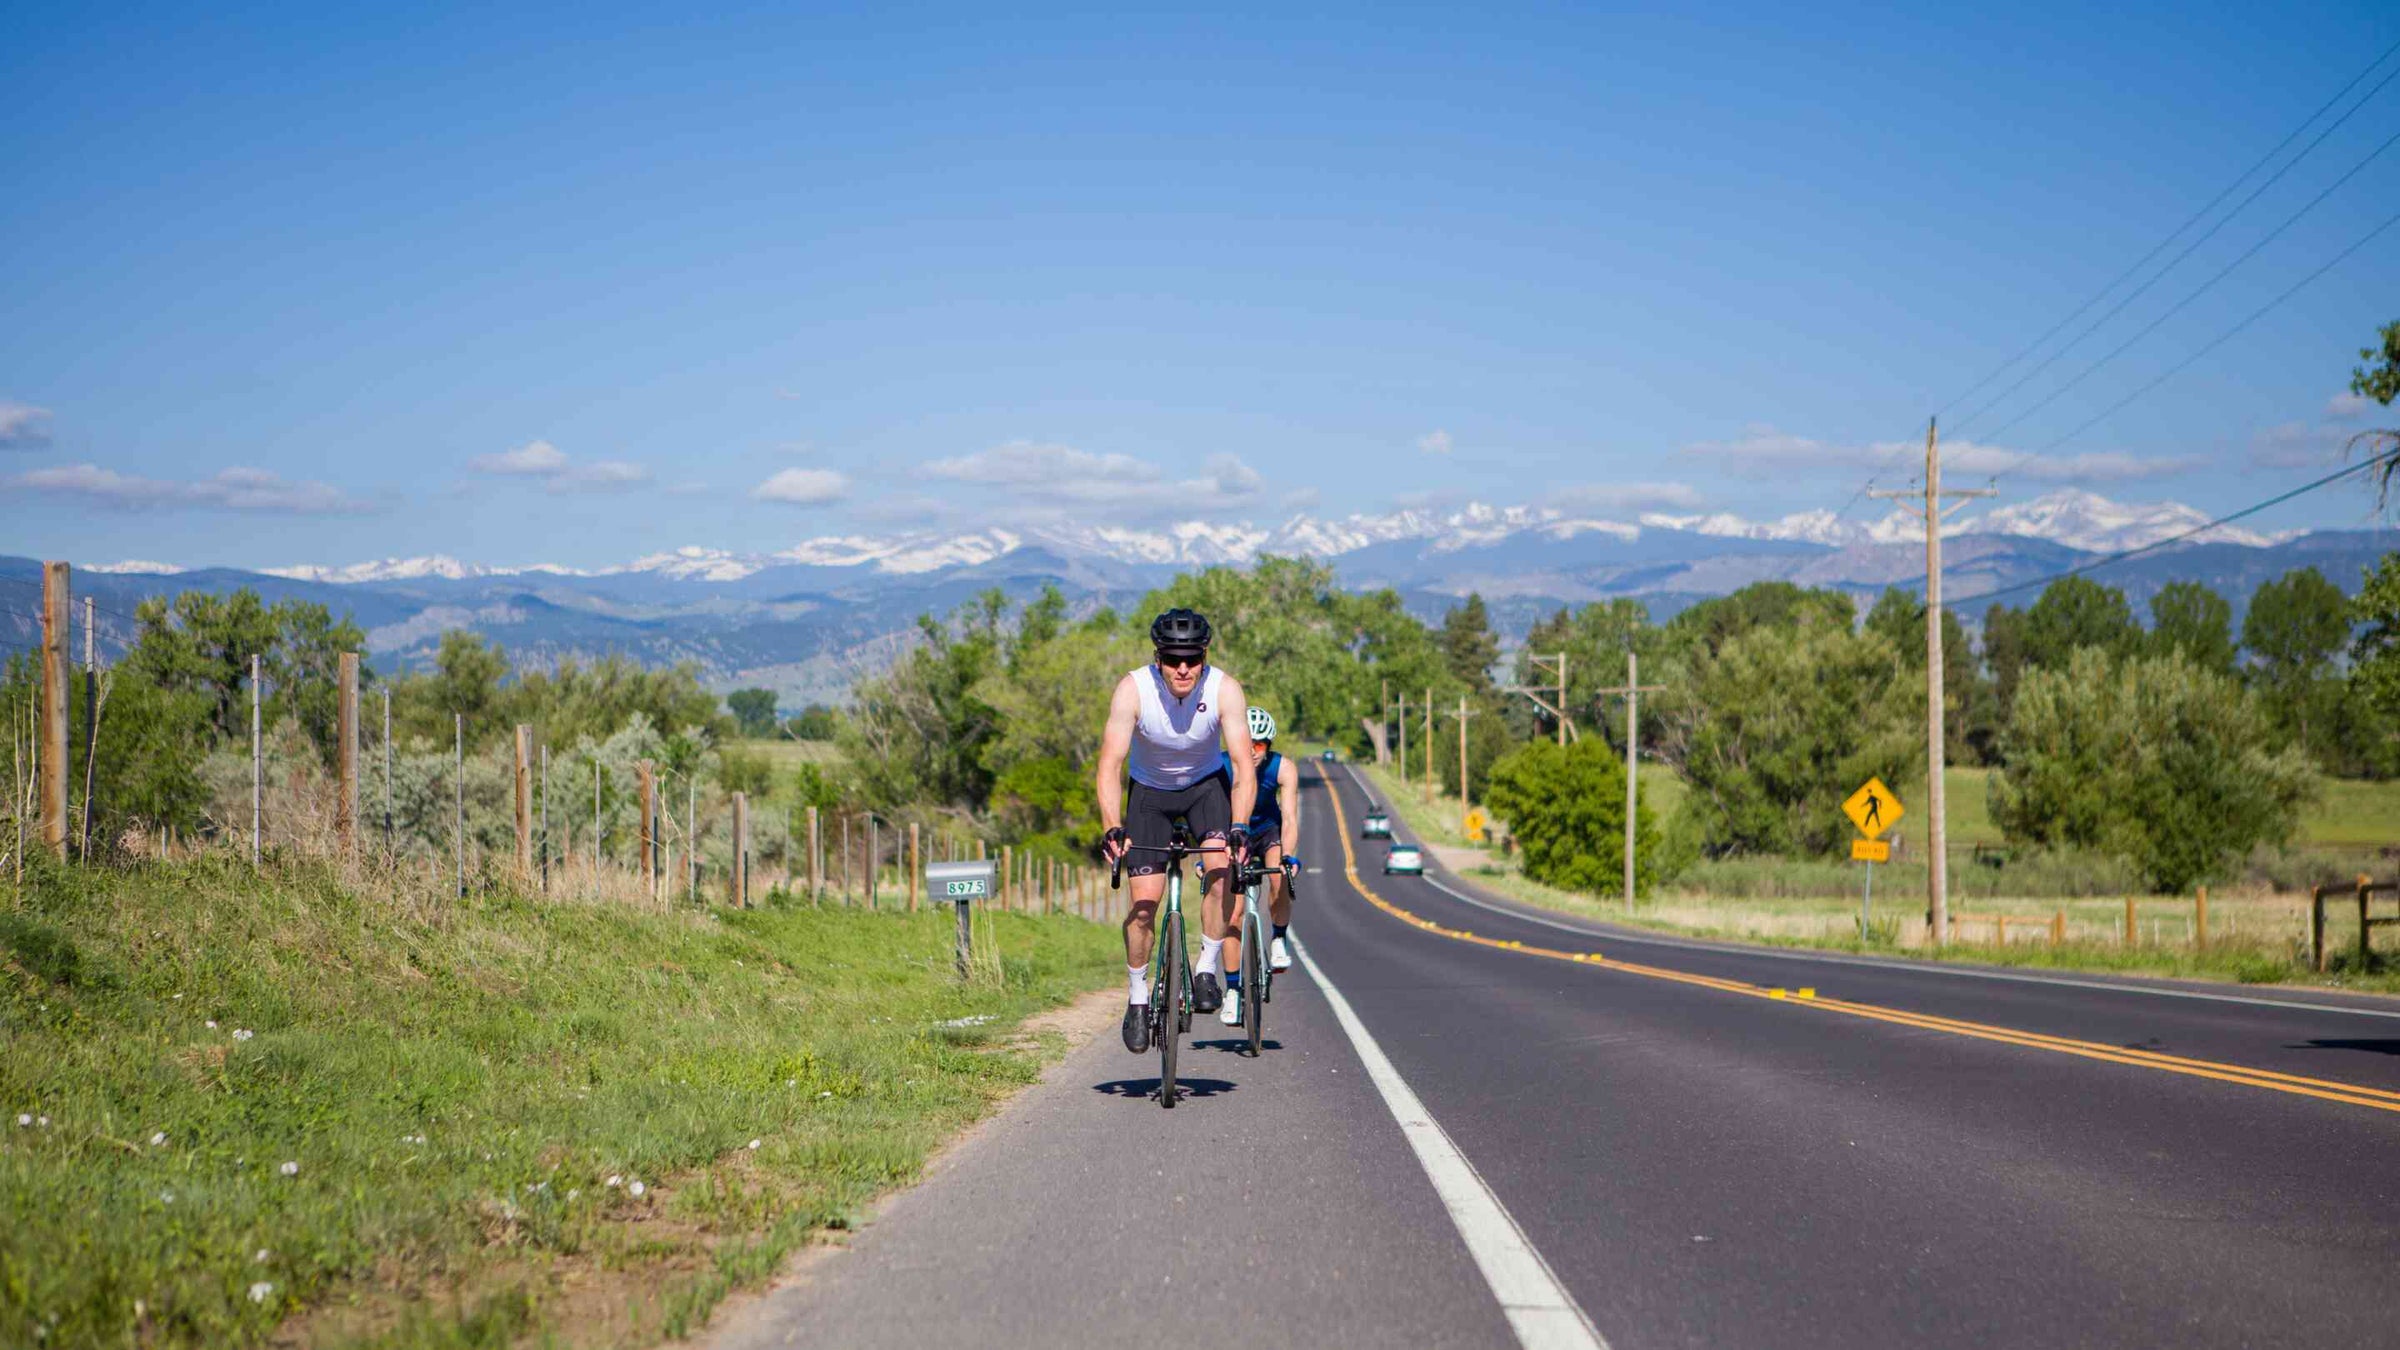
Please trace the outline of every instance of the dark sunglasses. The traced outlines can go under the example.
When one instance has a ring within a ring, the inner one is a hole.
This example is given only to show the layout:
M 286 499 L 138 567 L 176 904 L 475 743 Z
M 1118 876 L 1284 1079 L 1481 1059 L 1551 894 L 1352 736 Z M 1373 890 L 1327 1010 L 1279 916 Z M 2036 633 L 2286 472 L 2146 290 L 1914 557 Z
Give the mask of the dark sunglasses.
M 1159 665 L 1172 668 L 1190 668 L 1204 665 L 1206 658 L 1206 653 L 1202 651 L 1169 651 L 1161 650 L 1156 652 L 1156 658 Z

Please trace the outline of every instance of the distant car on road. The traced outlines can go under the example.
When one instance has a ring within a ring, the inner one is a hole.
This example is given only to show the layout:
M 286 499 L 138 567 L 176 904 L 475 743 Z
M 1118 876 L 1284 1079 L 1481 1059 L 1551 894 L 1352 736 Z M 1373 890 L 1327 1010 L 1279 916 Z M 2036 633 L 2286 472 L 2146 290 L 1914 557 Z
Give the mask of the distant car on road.
M 1389 816 L 1382 810 L 1370 804 L 1362 824 L 1362 837 L 1370 839 L 1390 839 L 1392 834 Z
M 1394 843 L 1387 852 L 1384 862 L 1384 874 L 1389 875 L 1399 874 L 1423 876 L 1424 862 L 1421 849 L 1417 845 L 1406 843 Z
M 1337 762 L 1338 756 L 1334 748 L 1326 748 L 1321 753 L 1320 757 L 1322 761 L 1328 763 Z

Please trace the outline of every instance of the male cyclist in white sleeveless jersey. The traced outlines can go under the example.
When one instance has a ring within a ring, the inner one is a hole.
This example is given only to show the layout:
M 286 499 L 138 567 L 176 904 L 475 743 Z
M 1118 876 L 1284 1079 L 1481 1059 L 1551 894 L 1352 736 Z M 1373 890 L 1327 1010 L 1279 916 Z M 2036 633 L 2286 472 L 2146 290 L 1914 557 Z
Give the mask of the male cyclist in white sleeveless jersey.
M 1226 939 L 1235 935 L 1229 880 L 1232 868 L 1243 856 L 1256 787 L 1246 719 L 1247 699 L 1238 681 L 1205 661 L 1212 633 L 1205 617 L 1180 607 L 1157 616 L 1150 629 L 1157 660 L 1122 677 L 1113 695 L 1096 771 L 1097 804 L 1105 830 L 1103 850 L 1111 860 L 1125 859 L 1131 899 L 1123 928 L 1130 990 L 1122 1037 L 1129 1051 L 1148 1050 L 1148 976 L 1157 907 L 1166 892 L 1165 856 L 1148 850 L 1167 847 L 1179 819 L 1203 848 L 1202 953 L 1193 975 L 1193 1011 L 1214 1013 L 1221 1005 Z

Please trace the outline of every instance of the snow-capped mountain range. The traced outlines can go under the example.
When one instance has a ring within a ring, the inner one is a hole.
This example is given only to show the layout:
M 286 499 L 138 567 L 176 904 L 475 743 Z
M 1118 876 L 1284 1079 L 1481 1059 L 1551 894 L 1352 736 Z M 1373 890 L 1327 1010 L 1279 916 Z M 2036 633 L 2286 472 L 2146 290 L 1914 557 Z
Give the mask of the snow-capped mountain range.
M 1635 541 L 1647 530 L 1838 547 L 1919 541 L 1923 531 L 1915 516 L 1896 510 L 1876 519 L 1855 519 L 1823 508 L 1762 521 L 1731 514 L 1644 514 L 1629 522 L 1531 506 L 1500 507 L 1472 502 L 1449 510 L 1411 509 L 1331 518 L 1298 513 L 1277 526 L 1189 521 L 1153 530 L 1119 526 L 994 528 L 962 535 L 934 533 L 823 536 L 774 552 L 740 552 L 695 544 L 641 557 L 620 566 L 584 569 L 548 564 L 491 567 L 440 554 L 338 565 L 300 564 L 259 569 L 288 579 L 337 584 L 536 575 L 591 577 L 646 574 L 677 581 L 733 582 L 778 565 L 860 569 L 904 577 L 988 563 L 1031 546 L 1071 559 L 1172 566 L 1246 563 L 1267 554 L 1335 559 L 1381 544 L 1416 543 L 1427 556 L 1485 547 L 1522 535 L 1560 542 L 1588 533 Z M 2299 532 L 2266 534 L 2227 525 L 2208 529 L 2206 513 L 2177 502 L 2121 503 L 2087 491 L 2063 488 L 2026 502 L 1999 507 L 1951 523 L 1945 536 L 1992 535 L 2039 540 L 2094 554 L 2139 548 L 2195 530 L 2192 541 L 2265 547 Z M 147 560 L 91 567 L 107 573 L 176 574 L 182 568 Z

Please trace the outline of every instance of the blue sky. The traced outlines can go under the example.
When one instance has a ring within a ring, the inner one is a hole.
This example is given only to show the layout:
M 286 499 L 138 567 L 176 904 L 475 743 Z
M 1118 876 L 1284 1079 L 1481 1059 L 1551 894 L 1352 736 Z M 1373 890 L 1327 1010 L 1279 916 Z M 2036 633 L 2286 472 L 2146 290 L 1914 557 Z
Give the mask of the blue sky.
M 686 16 L 594 6 L 341 14 L 303 6 L 220 14 L 17 4 L 0 16 L 0 182 L 0 553 L 267 566 L 443 551 L 482 562 L 602 565 L 685 543 L 763 552 L 823 534 L 992 523 L 1341 514 L 1423 502 L 1565 503 L 1622 520 L 1646 508 L 1780 514 L 1847 503 L 1882 455 L 2213 197 L 2400 36 L 2389 5 L 1853 8 L 1723 4 L 1680 17 L 1577 9 L 1144 12 L 921 7 Z M 2382 156 L 2166 326 L 1994 441 L 1977 442 L 2193 290 L 2400 129 L 2397 80 L 2125 313 L 1962 434 L 1962 478 L 2000 477 L 2004 502 L 2072 483 L 2115 497 L 2234 508 L 2337 464 L 2354 352 L 2400 312 L 2398 227 L 2185 372 L 2046 454 L 2039 453 L 2349 246 L 2400 207 L 2400 148 Z M 2358 525 L 2364 495 L 2328 490 L 2262 523 Z

